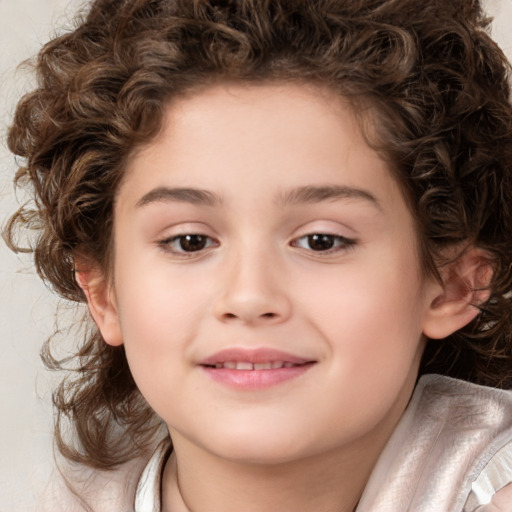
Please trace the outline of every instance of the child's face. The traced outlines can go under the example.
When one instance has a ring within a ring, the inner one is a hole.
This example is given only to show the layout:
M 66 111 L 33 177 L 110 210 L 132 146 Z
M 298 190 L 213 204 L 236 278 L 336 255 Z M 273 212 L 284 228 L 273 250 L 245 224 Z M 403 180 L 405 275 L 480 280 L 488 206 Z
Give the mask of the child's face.
M 303 86 L 271 85 L 246 87 L 234 85 L 214 87 L 173 103 L 169 108 L 161 135 L 131 158 L 115 206 L 113 299 L 109 326 L 102 330 L 109 344 L 124 343 L 133 375 L 144 397 L 168 425 L 178 453 L 185 444 L 228 459 L 267 462 L 291 460 L 342 450 L 360 457 L 388 436 L 410 398 L 424 344 L 423 332 L 433 298 L 439 291 L 439 285 L 422 277 L 413 220 L 402 195 L 386 164 L 365 142 L 349 108 L 331 92 Z M 234 363 L 259 365 L 253 370 L 229 369 Z M 283 362 L 294 366 L 281 368 Z

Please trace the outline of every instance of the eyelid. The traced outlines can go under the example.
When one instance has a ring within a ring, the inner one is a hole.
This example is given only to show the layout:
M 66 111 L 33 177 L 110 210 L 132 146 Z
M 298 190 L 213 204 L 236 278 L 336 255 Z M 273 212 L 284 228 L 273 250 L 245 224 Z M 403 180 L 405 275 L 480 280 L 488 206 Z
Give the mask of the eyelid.
M 160 226 L 151 236 L 155 243 L 159 243 L 172 240 L 173 239 L 188 235 L 198 235 L 210 238 L 214 240 L 217 238 L 215 234 L 208 224 L 202 222 L 183 220 L 181 220 L 174 223 L 166 223 L 165 226 Z

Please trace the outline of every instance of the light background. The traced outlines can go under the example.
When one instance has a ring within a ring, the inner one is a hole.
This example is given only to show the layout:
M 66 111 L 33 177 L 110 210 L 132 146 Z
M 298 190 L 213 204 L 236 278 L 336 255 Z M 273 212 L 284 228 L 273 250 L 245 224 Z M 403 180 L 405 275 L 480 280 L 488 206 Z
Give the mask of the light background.
M 58 300 L 45 288 L 33 271 L 30 258 L 14 255 L 0 242 L 0 471 L 0 512 L 30 511 L 35 507 L 36 499 L 51 471 L 53 462 L 51 392 L 55 377 L 44 369 L 38 355 L 42 342 L 54 331 L 54 318 Z M 62 27 L 69 26 L 73 13 L 84 3 L 76 0 L 0 0 L 0 225 L 4 224 L 7 218 L 17 207 L 11 181 L 16 168 L 14 157 L 7 151 L 5 142 L 6 128 L 13 113 L 16 102 L 23 92 L 29 90 L 32 80 L 23 69 L 15 70 L 20 62 L 34 55 L 40 46 Z M 490 14 L 494 16 L 493 34 L 508 55 L 512 57 L 512 0 L 487 0 L 485 4 Z

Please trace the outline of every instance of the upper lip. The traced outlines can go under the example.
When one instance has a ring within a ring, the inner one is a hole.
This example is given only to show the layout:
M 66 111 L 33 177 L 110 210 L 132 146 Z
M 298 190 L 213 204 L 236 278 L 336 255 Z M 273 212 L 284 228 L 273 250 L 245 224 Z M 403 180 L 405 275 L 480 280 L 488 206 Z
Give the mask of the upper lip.
M 213 366 L 219 363 L 232 362 L 265 363 L 279 361 L 286 363 L 291 363 L 297 365 L 304 364 L 312 362 L 312 360 L 301 357 L 282 351 L 271 348 L 258 348 L 254 349 L 242 348 L 238 348 L 234 347 L 225 349 L 215 353 L 201 360 L 198 364 L 205 366 Z

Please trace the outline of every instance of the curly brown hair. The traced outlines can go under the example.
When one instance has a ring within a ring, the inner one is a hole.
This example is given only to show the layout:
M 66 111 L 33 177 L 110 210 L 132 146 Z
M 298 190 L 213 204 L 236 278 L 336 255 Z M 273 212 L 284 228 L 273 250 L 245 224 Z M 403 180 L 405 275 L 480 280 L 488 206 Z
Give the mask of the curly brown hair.
M 490 255 L 493 271 L 489 297 L 475 321 L 443 341 L 428 344 L 420 373 L 435 372 L 493 386 L 512 386 L 512 109 L 509 101 L 508 62 L 487 33 L 489 22 L 477 0 L 168 0 L 95 0 L 73 30 L 51 41 L 40 51 L 36 66 L 38 87 L 19 102 L 7 142 L 13 153 L 24 159 L 15 180 L 32 191 L 33 204 L 24 206 L 11 219 L 3 234 L 13 249 L 21 250 L 16 238 L 23 230 L 36 230 L 33 252 L 38 272 L 62 297 L 79 303 L 86 300 L 74 277 L 74 260 L 80 254 L 109 269 L 113 203 L 128 155 L 157 134 L 168 99 L 223 80 L 248 82 L 280 80 L 323 84 L 349 99 L 356 105 L 369 107 L 378 125 L 372 141 L 394 169 L 417 222 L 425 271 L 436 275 L 442 249 L 467 243 L 481 248 Z M 94 326 L 72 359 L 75 371 L 57 389 L 54 400 L 58 413 L 56 432 L 59 449 L 69 458 L 100 468 L 112 468 L 144 451 L 160 424 L 136 388 L 122 347 L 107 346 Z M 55 360 L 47 344 L 44 353 L 47 365 L 63 369 L 70 361 Z M 74 444 L 65 440 L 62 433 L 65 420 L 71 422 L 78 441 Z

